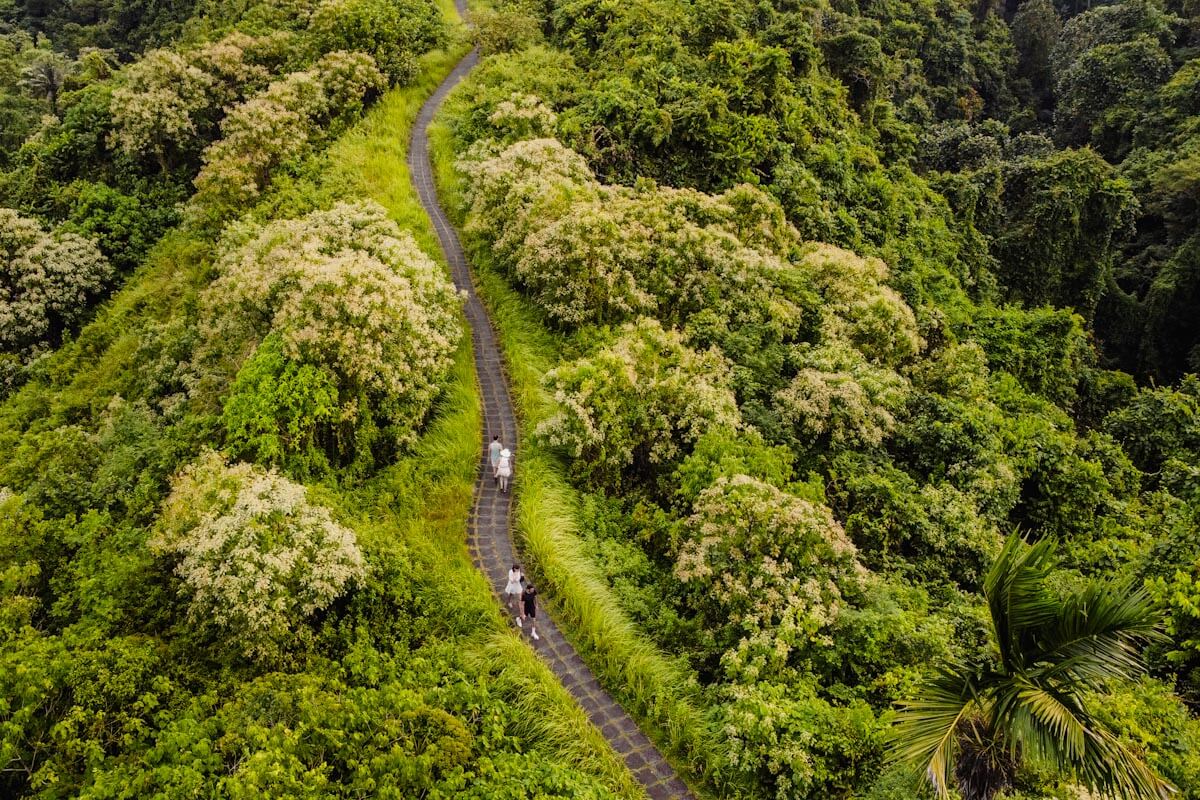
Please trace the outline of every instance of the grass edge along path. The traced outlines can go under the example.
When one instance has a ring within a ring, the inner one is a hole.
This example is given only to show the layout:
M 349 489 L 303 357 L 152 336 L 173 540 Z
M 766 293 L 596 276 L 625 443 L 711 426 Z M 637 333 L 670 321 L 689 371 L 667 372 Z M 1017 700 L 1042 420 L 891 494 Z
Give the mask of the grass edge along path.
M 720 775 L 712 768 L 720 762 L 723 747 L 696 700 L 698 690 L 683 668 L 672 662 L 627 616 L 592 562 L 583 555 L 578 535 L 578 492 L 568 484 L 560 458 L 538 446 L 531 435 L 534 427 L 554 410 L 553 401 L 543 387 L 542 376 L 556 361 L 557 344 L 539 322 L 536 311 L 512 288 L 491 263 L 487 251 L 466 241 L 479 296 L 491 313 L 505 360 L 521 429 L 519 478 L 514 485 L 517 529 L 529 570 L 554 591 L 551 600 L 555 614 L 565 623 L 571 642 L 600 677 L 602 683 L 638 720 L 699 797 L 717 797 Z M 461 178 L 456 174 L 450 128 L 443 117 L 429 127 L 429 146 L 439 192 L 454 223 L 461 228 L 463 213 Z

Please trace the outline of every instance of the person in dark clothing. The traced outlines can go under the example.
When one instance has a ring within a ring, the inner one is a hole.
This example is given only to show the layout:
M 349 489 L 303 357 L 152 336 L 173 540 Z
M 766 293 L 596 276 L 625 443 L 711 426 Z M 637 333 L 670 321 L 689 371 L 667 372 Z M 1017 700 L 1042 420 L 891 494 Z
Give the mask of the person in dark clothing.
M 531 584 L 527 584 L 521 596 L 522 602 L 523 618 L 528 620 L 530 629 L 531 636 L 535 641 L 540 638 L 536 629 L 536 598 L 537 592 L 535 587 Z

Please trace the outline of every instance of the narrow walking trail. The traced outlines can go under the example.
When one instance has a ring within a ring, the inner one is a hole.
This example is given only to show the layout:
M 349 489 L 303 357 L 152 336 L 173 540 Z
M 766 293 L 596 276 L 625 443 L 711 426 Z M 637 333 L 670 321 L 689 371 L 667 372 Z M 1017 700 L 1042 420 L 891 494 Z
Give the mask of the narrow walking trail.
M 462 60 L 423 106 L 413 129 L 408 156 L 411 177 L 421 202 L 432 222 L 458 288 L 467 290 L 466 315 L 472 331 L 475 360 L 484 413 L 484 434 L 480 448 L 481 458 L 469 528 L 470 548 L 475 565 L 487 576 L 500 602 L 509 566 L 516 561 L 511 531 L 512 494 L 501 494 L 494 485 L 484 453 L 492 436 L 497 434 L 508 447 L 517 444 L 517 425 L 507 379 L 494 328 L 486 310 L 476 295 L 464 250 L 438 199 L 428 145 L 428 125 L 448 93 L 476 65 L 478 58 L 474 51 Z M 651 741 L 639 729 L 631 717 L 604 690 L 543 608 L 539 608 L 538 628 L 541 640 L 530 642 L 621 757 L 652 800 L 693 796 Z M 462 0 L 458 0 L 460 13 L 465 13 Z M 516 473 L 521 462 L 517 452 Z

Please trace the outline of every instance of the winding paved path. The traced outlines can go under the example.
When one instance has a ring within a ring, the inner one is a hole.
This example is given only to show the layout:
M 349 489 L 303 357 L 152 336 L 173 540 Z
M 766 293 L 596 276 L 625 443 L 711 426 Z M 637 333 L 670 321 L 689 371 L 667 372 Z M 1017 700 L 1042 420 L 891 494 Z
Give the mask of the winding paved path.
M 449 92 L 478 62 L 475 51 L 463 59 L 423 106 L 413 129 L 408 158 L 411 176 L 421 203 L 433 223 L 457 287 L 468 290 L 466 315 L 472 331 L 476 368 L 484 409 L 484 436 L 469 532 L 471 553 L 476 566 L 487 575 L 500 602 L 509 565 L 516 561 L 511 534 L 512 495 L 498 492 L 488 472 L 484 448 L 494 434 L 510 445 L 517 442 L 518 431 L 507 379 L 492 322 L 475 292 L 469 268 L 461 243 L 439 202 L 428 147 L 428 125 Z M 651 741 L 638 728 L 634 721 L 606 692 L 543 608 L 538 623 L 540 642 L 530 642 L 622 758 L 652 800 L 693 797 Z M 466 12 L 459 0 L 460 13 Z

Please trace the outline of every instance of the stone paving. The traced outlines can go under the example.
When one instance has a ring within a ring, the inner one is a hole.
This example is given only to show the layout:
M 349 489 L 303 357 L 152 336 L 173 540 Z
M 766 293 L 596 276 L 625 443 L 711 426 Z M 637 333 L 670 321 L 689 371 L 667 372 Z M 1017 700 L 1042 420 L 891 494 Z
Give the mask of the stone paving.
M 509 390 L 509 384 L 491 320 L 475 293 L 469 267 L 459 239 L 438 201 L 428 147 L 427 127 L 448 93 L 478 63 L 475 51 L 463 59 L 423 106 L 413 130 L 408 159 L 411 176 L 421 202 L 433 224 L 457 286 L 468 291 L 465 308 L 472 333 L 477 374 L 483 402 L 484 428 L 479 471 L 469 529 L 469 547 L 476 566 L 487 575 L 500 602 L 509 566 L 517 560 L 511 535 L 512 494 L 499 492 L 491 476 L 484 449 L 494 434 L 515 451 L 518 430 Z M 526 639 L 541 656 L 621 757 L 652 800 L 694 797 L 660 753 L 619 704 L 600 685 L 593 674 L 539 604 L 537 628 L 541 640 Z M 520 479 L 520 452 L 514 452 L 514 478 Z

